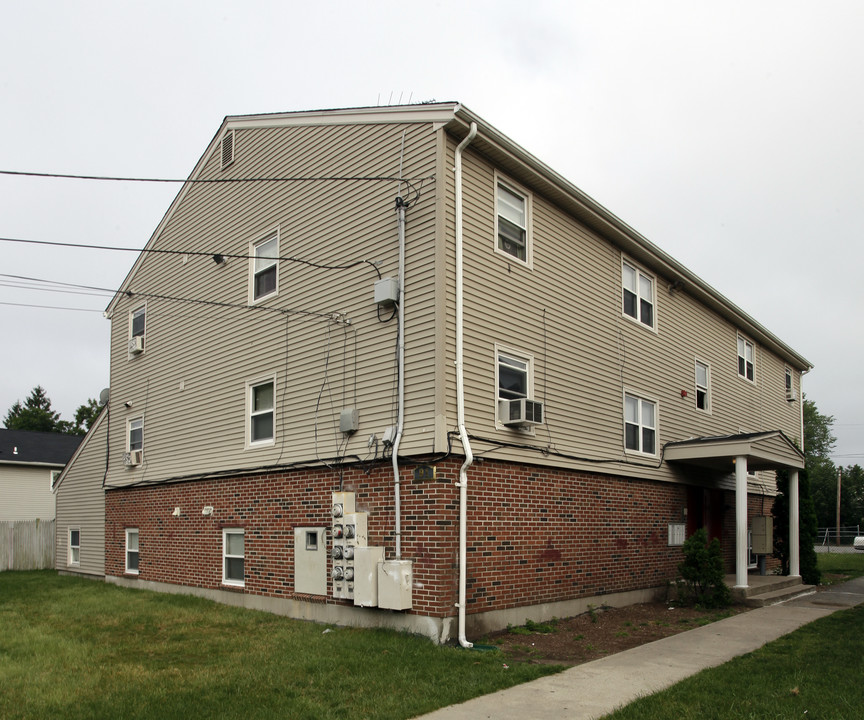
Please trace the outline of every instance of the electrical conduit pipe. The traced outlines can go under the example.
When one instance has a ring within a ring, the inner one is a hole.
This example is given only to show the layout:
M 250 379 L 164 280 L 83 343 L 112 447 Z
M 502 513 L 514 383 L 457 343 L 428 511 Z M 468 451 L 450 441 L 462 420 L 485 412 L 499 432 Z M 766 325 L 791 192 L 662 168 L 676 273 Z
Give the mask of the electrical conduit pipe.
M 458 146 L 455 151 L 454 173 L 455 177 L 455 267 L 456 361 L 457 419 L 459 436 L 465 455 L 465 459 L 460 469 L 459 481 L 457 485 L 460 489 L 459 518 L 459 574 L 458 627 L 459 644 L 464 648 L 470 648 L 474 645 L 467 640 L 465 632 L 466 621 L 467 543 L 467 490 L 468 484 L 467 473 L 473 462 L 473 455 L 465 424 L 464 364 L 463 295 L 463 209 L 462 186 L 462 153 L 477 135 L 477 125 L 472 121 L 468 134 Z
M 399 247 L 398 274 L 398 298 L 397 305 L 398 317 L 397 380 L 397 422 L 395 436 L 392 447 L 392 463 L 394 475 L 394 509 L 395 559 L 401 560 L 401 495 L 400 472 L 398 460 L 398 451 L 403 432 L 404 420 L 404 295 L 405 269 L 405 206 L 402 197 L 396 197 L 396 207 L 398 222 L 398 243 Z

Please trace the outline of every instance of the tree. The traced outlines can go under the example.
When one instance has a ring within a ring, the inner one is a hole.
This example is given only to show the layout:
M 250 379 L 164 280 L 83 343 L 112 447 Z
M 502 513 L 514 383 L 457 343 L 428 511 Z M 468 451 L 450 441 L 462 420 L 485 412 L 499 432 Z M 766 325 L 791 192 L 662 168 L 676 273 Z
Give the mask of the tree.
M 99 413 L 101 409 L 96 399 L 90 399 L 76 410 L 74 421 L 60 420 L 60 413 L 52 409 L 50 400 L 47 396 L 45 389 L 37 385 L 23 404 L 17 400 L 7 413 L 4 420 L 4 424 L 7 429 L 16 430 L 36 431 L 83 435 L 87 432 Z
M 818 525 L 823 527 L 834 526 L 836 519 L 836 497 L 837 469 L 829 456 L 836 443 L 832 428 L 834 421 L 834 416 L 820 414 L 814 402 L 805 397 L 803 402 L 804 448 L 806 466 Z
M 97 400 L 93 398 L 89 398 L 86 403 L 78 407 L 75 413 L 74 425 L 71 431 L 74 434 L 84 435 L 90 428 L 102 409 Z
M 51 432 L 57 432 L 60 413 L 52 410 L 50 400 L 41 386 L 37 385 L 31 392 L 30 396 L 26 399 L 23 406 L 20 401 L 16 401 L 4 419 L 4 424 L 7 429 L 16 430 Z

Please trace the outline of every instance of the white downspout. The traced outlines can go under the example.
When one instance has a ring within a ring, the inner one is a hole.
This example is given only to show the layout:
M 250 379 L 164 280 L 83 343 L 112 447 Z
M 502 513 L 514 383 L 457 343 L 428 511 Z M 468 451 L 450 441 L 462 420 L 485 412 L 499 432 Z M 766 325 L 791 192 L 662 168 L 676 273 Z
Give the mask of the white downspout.
M 392 447 L 392 462 L 394 477 L 394 509 L 395 559 L 401 560 L 401 493 L 400 472 L 398 460 L 398 451 L 403 432 L 404 420 L 404 352 L 405 348 L 404 335 L 404 295 L 405 273 L 405 205 L 401 196 L 396 198 L 396 207 L 398 222 L 398 294 L 397 309 L 398 321 L 397 370 L 397 422 L 395 436 Z
M 459 644 L 465 648 L 470 648 L 474 645 L 467 640 L 465 632 L 466 621 L 467 543 L 467 489 L 468 485 L 467 472 L 474 460 L 465 424 L 464 364 L 463 300 L 463 244 L 462 153 L 477 135 L 477 124 L 472 122 L 468 134 L 456 148 L 454 168 L 455 176 L 455 267 L 456 361 L 457 420 L 460 441 L 464 449 L 465 459 L 460 469 L 459 481 L 457 485 L 460 489 L 459 524 L 459 577 L 458 622 Z

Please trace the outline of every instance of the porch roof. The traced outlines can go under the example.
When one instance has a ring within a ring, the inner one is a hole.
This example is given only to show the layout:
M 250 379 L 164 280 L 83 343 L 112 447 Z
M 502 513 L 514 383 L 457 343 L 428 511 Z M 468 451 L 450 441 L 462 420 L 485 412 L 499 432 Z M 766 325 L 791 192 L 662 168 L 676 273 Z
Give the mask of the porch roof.
M 742 456 L 747 458 L 748 471 L 786 469 L 803 469 L 805 465 L 804 455 L 781 430 L 763 432 L 693 438 L 687 440 L 671 442 L 665 446 L 664 457 L 667 461 L 693 465 L 723 472 L 734 472 L 735 458 Z

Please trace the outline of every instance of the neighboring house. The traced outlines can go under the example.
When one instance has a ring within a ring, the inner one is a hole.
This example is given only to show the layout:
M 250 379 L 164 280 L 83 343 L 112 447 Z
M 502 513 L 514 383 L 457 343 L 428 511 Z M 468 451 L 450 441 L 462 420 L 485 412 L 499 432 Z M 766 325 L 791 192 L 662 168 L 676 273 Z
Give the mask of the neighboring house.
M 105 492 L 103 486 L 107 463 L 107 409 L 103 408 L 68 464 L 57 480 L 54 487 L 56 502 L 55 567 L 60 573 L 71 573 L 92 576 L 104 576 L 105 560 Z
M 0 429 L 0 521 L 54 520 L 55 516 L 55 504 L 52 488 L 64 467 L 82 441 L 80 436 L 49 432 L 35 432 L 18 430 Z
M 110 582 L 182 592 L 320 621 L 390 625 L 445 640 L 542 617 L 566 616 L 595 603 L 645 600 L 675 576 L 684 536 L 701 526 L 720 539 L 737 585 L 747 585 L 750 526 L 772 511 L 775 469 L 789 469 L 793 497 L 802 465 L 801 377 L 811 364 L 729 300 L 460 103 L 227 117 L 106 310 L 111 320 L 111 400 L 105 422 L 105 575 Z M 88 482 L 102 486 L 95 464 Z

